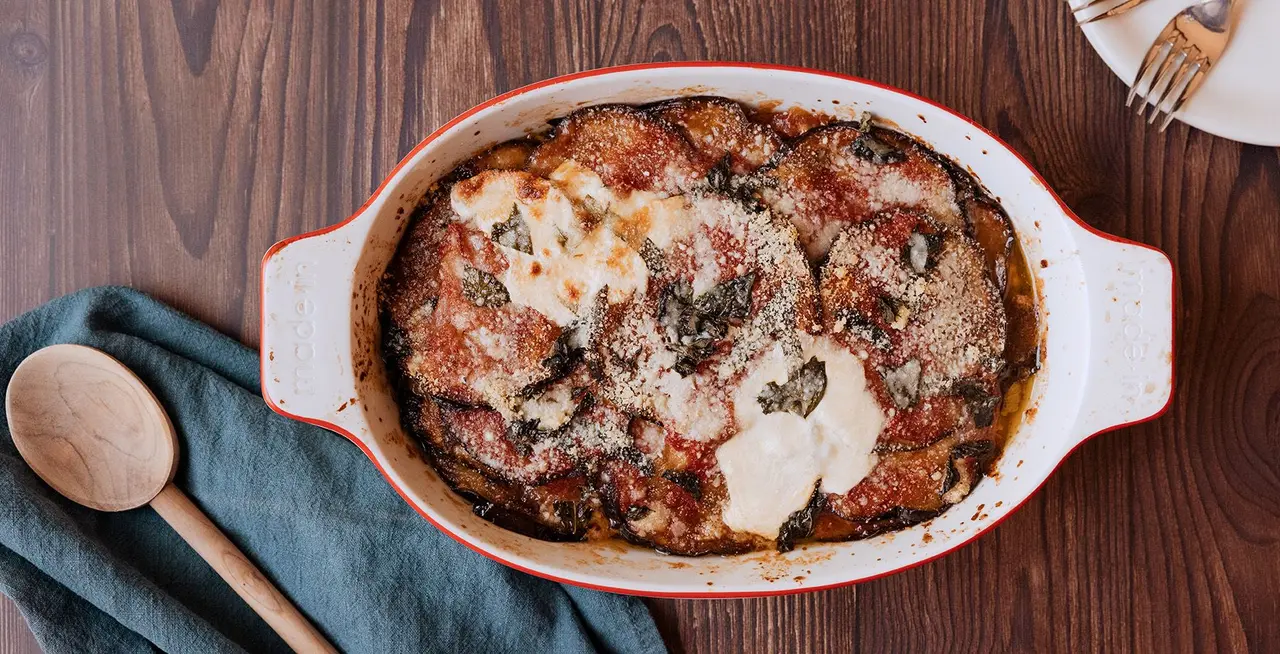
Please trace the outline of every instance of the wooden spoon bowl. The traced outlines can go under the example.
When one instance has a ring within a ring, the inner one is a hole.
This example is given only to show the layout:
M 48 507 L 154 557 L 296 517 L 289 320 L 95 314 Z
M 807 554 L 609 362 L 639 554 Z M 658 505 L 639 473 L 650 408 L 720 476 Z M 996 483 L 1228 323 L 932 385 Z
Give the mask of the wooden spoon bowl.
M 82 505 L 105 511 L 123 511 L 149 504 L 173 478 L 177 465 L 178 442 L 172 425 L 152 392 L 124 365 L 101 351 L 77 345 L 55 345 L 38 351 L 23 361 L 13 374 L 6 399 L 6 411 L 15 446 L 37 475 L 61 494 Z

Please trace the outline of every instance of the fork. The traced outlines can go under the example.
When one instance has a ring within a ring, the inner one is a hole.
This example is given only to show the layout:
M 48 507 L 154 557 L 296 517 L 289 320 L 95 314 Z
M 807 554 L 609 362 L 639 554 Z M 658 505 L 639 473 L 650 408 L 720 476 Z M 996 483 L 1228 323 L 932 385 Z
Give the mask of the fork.
M 1081 13 L 1088 9 L 1099 5 L 1109 0 L 1087 0 L 1078 6 L 1072 6 L 1071 10 L 1076 17 L 1080 25 L 1085 25 L 1101 19 L 1112 17 L 1127 12 L 1147 0 L 1128 0 L 1107 10 L 1085 19 L 1079 19 Z
M 1131 106 L 1136 98 L 1142 95 L 1142 103 L 1138 109 L 1138 116 L 1143 116 L 1149 104 L 1153 109 L 1147 124 L 1153 124 L 1163 110 L 1166 115 L 1158 131 L 1163 133 L 1186 101 L 1199 87 L 1208 71 L 1217 63 L 1227 46 L 1231 30 L 1230 20 L 1232 0 L 1202 0 L 1176 16 L 1157 37 L 1146 55 L 1127 97 L 1126 106 Z

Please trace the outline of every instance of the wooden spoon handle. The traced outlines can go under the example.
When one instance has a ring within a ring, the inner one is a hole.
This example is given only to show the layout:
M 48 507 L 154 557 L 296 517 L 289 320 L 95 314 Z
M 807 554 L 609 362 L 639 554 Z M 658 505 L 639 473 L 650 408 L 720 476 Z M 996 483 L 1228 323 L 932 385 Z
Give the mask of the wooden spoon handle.
M 209 519 L 181 490 L 169 482 L 151 502 L 152 506 L 177 532 L 267 623 L 295 652 L 337 652 L 296 608 L 222 532 Z

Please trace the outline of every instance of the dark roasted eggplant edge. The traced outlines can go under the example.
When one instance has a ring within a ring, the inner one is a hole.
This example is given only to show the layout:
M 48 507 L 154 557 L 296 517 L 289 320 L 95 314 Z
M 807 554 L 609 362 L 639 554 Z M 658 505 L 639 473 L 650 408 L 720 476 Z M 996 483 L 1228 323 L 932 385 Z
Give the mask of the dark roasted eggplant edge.
M 618 493 L 615 485 L 611 482 L 596 483 L 602 511 L 611 528 L 628 543 L 653 550 L 662 554 L 694 557 L 709 555 L 731 555 L 747 553 L 756 549 L 747 542 L 727 542 L 721 547 L 710 546 L 685 550 L 676 549 L 663 545 L 639 535 L 629 527 L 628 519 L 623 515 L 617 502 Z
M 440 465 L 446 460 L 452 465 L 472 470 L 485 479 L 488 484 L 507 485 L 512 483 L 494 472 L 462 460 L 443 450 L 422 433 L 419 426 L 423 402 L 436 400 L 421 397 L 412 391 L 410 383 L 403 373 L 403 363 L 406 355 L 403 332 L 383 310 L 380 316 L 383 346 L 383 356 L 387 366 L 388 379 L 399 410 L 402 428 L 411 436 L 409 443 L 430 463 L 431 467 L 453 492 L 471 504 L 475 515 L 498 526 L 520 534 L 541 540 L 555 542 L 579 542 L 586 539 L 589 516 L 575 522 L 571 530 L 559 530 L 539 522 L 532 517 L 503 507 L 473 490 L 461 487 L 455 478 L 446 472 L 448 465 Z M 554 479 L 548 479 L 540 483 L 546 483 Z

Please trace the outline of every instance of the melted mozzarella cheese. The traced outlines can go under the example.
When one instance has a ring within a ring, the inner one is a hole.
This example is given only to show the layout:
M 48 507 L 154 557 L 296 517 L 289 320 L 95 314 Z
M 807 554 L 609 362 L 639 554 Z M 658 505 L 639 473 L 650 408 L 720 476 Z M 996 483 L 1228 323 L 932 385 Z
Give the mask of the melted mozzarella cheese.
M 821 492 L 843 494 L 868 475 L 878 459 L 873 450 L 886 418 L 873 394 L 868 390 L 861 360 L 827 337 L 817 337 L 806 343 L 800 362 L 786 357 L 779 343 L 744 381 L 734 398 L 739 433 L 717 449 L 717 458 L 724 474 L 729 496 L 723 516 L 726 526 L 774 539 L 790 515 L 806 506 L 819 480 Z M 824 397 L 807 418 L 783 411 L 765 415 L 756 398 L 768 383 L 785 384 L 791 369 L 815 356 L 826 364 L 827 385 Z
M 565 425 L 577 410 L 578 403 L 574 401 L 572 385 L 566 384 L 556 384 L 542 394 L 529 398 L 520 405 L 519 416 L 524 419 L 537 421 L 539 430 L 555 430 Z M 511 416 L 503 416 L 510 420 Z
M 500 245 L 509 262 L 503 281 L 512 303 L 531 307 L 561 326 L 571 324 L 605 286 L 609 288 L 609 302 L 619 303 L 647 286 L 647 270 L 641 257 L 606 224 L 589 231 L 572 200 L 553 183 L 521 171 L 486 171 L 456 185 L 451 194 L 451 204 L 456 214 L 486 233 L 492 233 L 494 226 L 510 219 L 514 208 L 529 229 L 532 254 Z
M 684 195 L 671 196 L 649 191 L 635 191 L 619 194 L 606 186 L 595 172 L 569 159 L 550 174 L 550 179 L 558 184 L 567 196 L 585 206 L 598 208 L 608 216 L 611 228 L 635 248 L 640 248 L 647 237 L 660 249 L 665 249 L 672 243 L 688 235 L 696 225 L 690 218 L 687 199 Z
M 590 233 L 577 248 L 555 261 L 556 276 L 560 281 L 558 292 L 560 296 L 575 305 L 594 299 L 598 292 L 607 286 L 609 290 L 608 299 L 610 303 L 617 303 L 646 288 L 647 282 L 647 269 L 640 255 L 612 231 L 606 227 L 600 227 Z
M 571 199 L 548 181 L 522 171 L 504 171 L 490 170 L 458 183 L 451 193 L 451 207 L 460 217 L 470 221 L 484 233 L 490 234 L 494 226 L 511 218 L 513 209 L 517 210 L 529 230 L 534 257 L 552 257 L 562 254 L 582 241 L 586 234 L 585 225 L 578 215 Z

